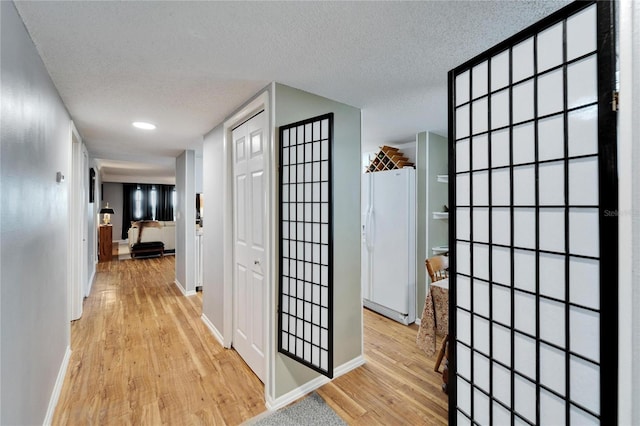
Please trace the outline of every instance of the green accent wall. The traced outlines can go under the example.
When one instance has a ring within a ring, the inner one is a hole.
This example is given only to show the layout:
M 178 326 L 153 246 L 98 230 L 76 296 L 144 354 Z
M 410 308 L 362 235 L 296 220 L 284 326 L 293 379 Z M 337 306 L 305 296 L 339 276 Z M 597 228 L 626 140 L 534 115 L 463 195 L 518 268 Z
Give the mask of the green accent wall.
M 358 358 L 362 355 L 362 324 L 360 220 L 361 132 L 361 110 L 347 105 L 281 84 L 275 84 L 275 145 L 279 150 L 278 127 L 331 112 L 334 114 L 334 131 L 332 171 L 333 175 L 333 211 L 334 313 L 333 318 L 334 368 Z M 275 399 L 318 377 L 318 373 L 281 354 L 275 353 Z
M 416 244 L 417 250 L 416 299 L 416 312 L 417 318 L 421 317 L 424 306 L 429 280 L 424 261 L 435 254 L 432 250 L 435 247 L 448 245 L 448 219 L 433 219 L 433 212 L 443 212 L 444 205 L 448 205 L 448 184 L 439 182 L 436 176 L 448 174 L 448 142 L 446 138 L 431 132 L 421 132 L 416 135 L 416 174 L 417 182 L 416 186 L 417 198 L 417 224 L 416 228 L 417 236 Z

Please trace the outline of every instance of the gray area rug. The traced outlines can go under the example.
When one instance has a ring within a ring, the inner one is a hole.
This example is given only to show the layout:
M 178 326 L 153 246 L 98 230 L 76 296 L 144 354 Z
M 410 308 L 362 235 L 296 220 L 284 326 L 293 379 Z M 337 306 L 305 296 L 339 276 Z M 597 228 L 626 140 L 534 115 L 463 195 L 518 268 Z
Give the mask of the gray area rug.
M 320 396 L 315 391 L 308 396 L 294 403 L 274 412 L 270 412 L 262 414 L 244 423 L 244 425 L 269 426 L 296 426 L 303 425 L 305 426 L 318 425 L 326 426 L 331 425 L 341 426 L 346 424 Z

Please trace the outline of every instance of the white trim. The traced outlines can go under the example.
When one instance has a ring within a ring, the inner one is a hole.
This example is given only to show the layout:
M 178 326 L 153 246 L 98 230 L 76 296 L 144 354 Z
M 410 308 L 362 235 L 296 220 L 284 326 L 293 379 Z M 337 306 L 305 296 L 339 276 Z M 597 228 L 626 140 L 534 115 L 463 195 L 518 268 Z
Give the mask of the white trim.
M 334 369 L 334 379 L 343 375 L 365 364 L 366 362 L 364 355 L 361 355 L 339 366 Z
M 267 398 L 265 405 L 269 411 L 275 411 L 293 402 L 324 385 L 331 381 L 327 376 L 319 376 L 316 378 L 307 382 L 302 386 L 296 388 L 280 397 L 275 399 Z
M 95 263 L 92 271 L 91 274 L 91 275 L 88 281 L 88 285 L 87 287 L 88 289 L 85 295 L 85 297 L 88 297 L 90 294 L 96 275 L 96 272 Z
M 226 202 L 223 212 L 224 280 L 223 339 L 227 348 L 231 347 L 233 339 L 233 312 L 234 306 L 233 289 L 234 271 L 233 246 L 233 194 L 232 129 L 264 109 L 267 119 L 267 134 L 271 140 L 267 141 L 269 148 L 265 155 L 265 169 L 267 186 L 265 195 L 270 208 L 267 208 L 265 222 L 268 227 L 265 254 L 266 266 L 265 277 L 269 277 L 266 290 L 268 296 L 264 298 L 264 324 L 267 350 L 265 354 L 266 371 L 265 384 L 265 394 L 273 387 L 274 377 L 270 372 L 270 348 L 275 335 L 270 327 L 275 308 L 272 304 L 272 294 L 276 285 L 272 275 L 274 261 L 272 247 L 274 226 L 271 215 L 273 178 L 272 163 L 271 159 L 274 141 L 272 134 L 273 130 L 272 111 L 268 89 L 264 89 L 242 108 L 223 123 L 223 198 Z
M 182 285 L 176 277 L 174 280 L 174 282 L 175 284 L 183 295 L 186 295 L 186 291 Z
M 81 251 L 80 280 L 81 285 L 79 297 L 79 304 L 83 305 L 84 298 L 89 292 L 88 286 L 89 268 L 89 255 L 90 251 L 89 242 L 89 233 L 94 231 L 89 226 L 89 216 L 87 212 L 89 205 L 89 165 L 90 167 L 89 153 L 85 145 L 81 140 L 81 158 L 82 162 L 81 188 L 81 193 L 80 197 L 81 203 L 81 209 L 79 213 L 81 224 L 79 225 L 81 232 L 81 240 L 80 247 Z
M 207 327 L 216 340 L 224 347 L 224 339 L 222 335 L 217 329 L 213 323 L 209 320 L 207 316 L 203 313 L 201 316 L 201 319 Z
M 640 56 L 637 51 L 640 47 L 640 6 L 636 1 L 623 0 L 618 3 L 619 33 L 619 80 L 620 100 L 618 116 L 618 239 L 618 291 L 618 321 L 619 325 L 618 356 L 618 425 L 637 424 L 640 418 L 640 390 L 638 380 L 637 354 L 634 349 L 637 345 L 640 319 L 635 308 L 639 297 L 638 290 L 634 290 L 635 281 L 638 274 L 637 239 L 638 215 L 637 206 L 639 202 L 637 185 L 640 172 L 635 161 L 638 157 L 638 148 L 633 145 L 640 135 L 640 126 L 635 118 L 640 110 L 640 91 L 636 85 L 640 76 Z
M 175 284 L 179 289 L 183 295 L 184 296 L 191 296 L 196 295 L 196 291 L 195 290 L 187 291 L 185 289 L 182 285 L 177 278 L 174 281 Z
M 222 214 L 223 218 L 223 290 L 223 335 L 226 348 L 230 348 L 232 343 L 233 329 L 233 287 L 232 283 L 233 277 L 233 222 L 232 218 L 233 214 L 233 192 L 232 188 L 233 178 L 230 174 L 233 172 L 232 163 L 232 149 L 226 127 L 223 124 L 223 195 L 224 205 Z
M 84 172 L 83 142 L 73 121 L 69 121 L 70 156 L 71 164 L 68 182 L 69 233 L 68 238 L 68 281 L 67 292 L 68 306 L 67 311 L 69 322 L 78 319 L 82 316 L 83 302 L 84 297 L 83 268 L 88 262 L 87 258 L 88 253 L 83 252 L 83 227 L 87 219 L 85 214 L 86 209 L 82 201 L 89 201 L 84 198 Z
M 266 401 L 266 408 L 270 411 L 274 411 L 279 409 L 302 397 L 324 385 L 330 382 L 334 379 L 355 369 L 365 364 L 366 362 L 365 357 L 361 355 L 339 366 L 334 369 L 334 376 L 332 380 L 325 376 L 319 376 L 299 387 L 294 389 L 278 398 L 274 399 L 267 396 Z
M 64 381 L 72 352 L 69 345 L 67 346 L 64 357 L 59 370 L 49 403 L 43 425 L 47 426 L 51 425 L 53 416 L 57 405 Z
M 360 357 L 364 357 L 365 350 L 364 327 L 364 299 L 363 295 L 362 276 L 362 270 L 361 273 L 361 285 L 359 286 L 360 290 L 360 299 L 358 299 L 362 302 L 360 308 L 360 322 L 361 326 L 360 329 L 361 333 L 360 344 L 361 349 L 360 352 Z
M 278 218 L 275 213 L 271 218 L 269 240 L 271 244 L 271 258 L 269 264 L 271 274 L 270 279 L 273 284 L 267 294 L 267 307 L 265 311 L 267 314 L 267 338 L 266 351 L 265 355 L 267 368 L 266 375 L 267 379 L 265 385 L 265 400 L 274 396 L 276 392 L 276 381 L 277 327 L 277 311 L 278 297 L 277 293 L 278 289 L 278 276 L 277 272 L 279 268 L 276 264 L 277 260 L 274 255 L 279 251 L 277 238 L 278 234 Z M 268 114 L 270 143 L 270 147 L 269 152 L 273 161 L 270 163 L 272 166 L 270 181 L 270 189 L 271 189 L 269 201 L 270 211 L 276 211 L 274 203 L 278 198 L 277 177 L 278 179 L 277 160 L 279 156 L 277 153 L 275 127 L 276 107 L 275 109 L 276 95 L 276 83 L 272 82 L 270 85 L 271 92 L 269 108 L 265 108 L 265 112 Z

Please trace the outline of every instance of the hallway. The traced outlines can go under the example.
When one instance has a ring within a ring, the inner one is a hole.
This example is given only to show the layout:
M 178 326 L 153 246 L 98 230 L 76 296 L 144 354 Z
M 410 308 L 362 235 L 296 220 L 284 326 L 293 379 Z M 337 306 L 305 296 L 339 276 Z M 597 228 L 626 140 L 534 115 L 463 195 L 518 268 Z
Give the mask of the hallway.
M 158 425 L 163 424 L 179 425 L 188 424 L 238 424 L 264 411 L 263 386 L 235 351 L 224 349 L 214 338 L 201 320 L 201 296 L 183 297 L 174 284 L 175 256 L 160 258 L 106 262 L 97 264 L 97 273 L 91 295 L 85 299 L 83 316 L 71 325 L 71 358 L 53 421 L 53 425 L 110 424 Z
M 99 263 L 91 295 L 85 299 L 83 317 L 71 324 L 72 355 L 52 425 L 160 425 L 238 425 L 266 410 L 263 385 L 235 351 L 223 349 L 201 320 L 201 294 L 184 298 L 174 284 L 175 256 Z M 447 397 L 441 390 L 441 374 L 433 371 L 435 357 L 428 357 L 415 345 L 418 325 L 405 326 L 364 309 L 366 364 L 319 388 L 318 392 L 349 425 L 391 424 L 447 425 Z

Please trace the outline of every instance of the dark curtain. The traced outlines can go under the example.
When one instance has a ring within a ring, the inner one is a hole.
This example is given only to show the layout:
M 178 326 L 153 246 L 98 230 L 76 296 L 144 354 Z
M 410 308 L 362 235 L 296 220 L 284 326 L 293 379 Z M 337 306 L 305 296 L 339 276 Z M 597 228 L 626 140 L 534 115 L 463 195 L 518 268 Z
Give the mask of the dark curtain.
M 140 208 L 138 211 L 138 205 L 135 206 L 134 211 L 134 220 L 152 220 L 152 216 L 151 211 L 149 204 L 149 195 L 151 185 L 143 184 L 137 184 L 138 188 L 141 192 L 136 194 L 136 196 L 140 196 Z
M 126 184 L 123 184 L 123 215 L 122 236 L 123 240 L 128 238 L 128 232 L 132 221 L 147 220 L 170 221 L 174 221 L 174 215 L 173 194 L 175 190 L 175 185 Z M 155 208 L 152 203 L 153 195 L 154 190 L 156 203 Z
M 196 195 L 196 224 L 198 224 L 202 225 L 202 219 L 200 215 L 201 211 L 201 195 L 202 194 L 198 193 Z
M 174 214 L 173 195 L 175 191 L 175 185 L 160 185 L 160 194 L 158 206 L 159 206 L 157 215 L 159 220 L 168 221 L 174 221 Z
M 129 184 L 125 183 L 123 186 L 123 201 L 122 224 L 122 239 L 128 239 L 128 231 L 130 227 L 133 220 L 133 209 L 135 205 L 135 192 L 137 188 L 137 184 Z

